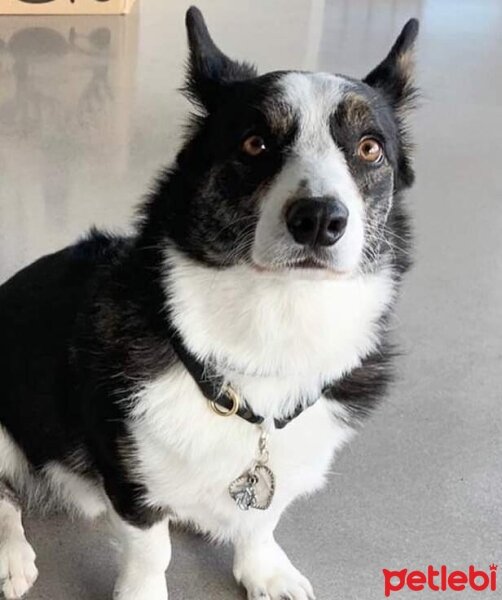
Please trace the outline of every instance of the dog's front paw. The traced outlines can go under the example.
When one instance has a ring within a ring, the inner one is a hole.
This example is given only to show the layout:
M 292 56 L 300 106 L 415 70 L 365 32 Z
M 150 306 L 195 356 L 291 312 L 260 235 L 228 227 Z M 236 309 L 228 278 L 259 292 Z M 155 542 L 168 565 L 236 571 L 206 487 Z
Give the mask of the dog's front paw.
M 247 591 L 248 600 L 312 600 L 315 598 L 312 587 L 309 581 L 298 572 L 294 573 L 285 573 L 280 572 L 262 581 L 251 582 L 245 586 Z
M 17 600 L 23 597 L 31 588 L 35 582 L 38 576 L 38 571 L 35 565 L 35 552 L 22 533 L 8 535 L 4 540 L 0 540 L 0 584 L 4 597 L 8 600 Z
M 140 577 L 142 576 L 132 577 L 128 574 L 126 578 L 119 578 L 113 596 L 114 600 L 168 600 L 168 594 L 166 582 L 164 574 L 158 576 Z
M 248 600 L 313 600 L 315 596 L 311 584 L 291 563 L 281 548 L 276 543 L 258 547 L 238 557 L 234 567 L 234 574 L 238 582 L 246 588 Z

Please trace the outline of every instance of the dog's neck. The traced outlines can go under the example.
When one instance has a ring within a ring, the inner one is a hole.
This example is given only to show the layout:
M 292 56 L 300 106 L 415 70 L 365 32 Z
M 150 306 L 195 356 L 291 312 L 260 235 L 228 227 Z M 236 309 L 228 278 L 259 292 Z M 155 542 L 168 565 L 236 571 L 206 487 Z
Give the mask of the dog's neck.
M 262 379 L 285 380 L 300 387 L 331 381 L 358 364 L 362 357 L 374 349 L 378 339 L 379 321 L 394 297 L 393 274 L 388 270 L 349 279 L 304 279 L 258 272 L 249 266 L 243 265 L 221 269 L 207 268 L 170 248 L 166 260 L 165 285 L 171 318 L 190 351 L 199 358 L 220 366 L 232 378 L 237 378 L 244 383 Z

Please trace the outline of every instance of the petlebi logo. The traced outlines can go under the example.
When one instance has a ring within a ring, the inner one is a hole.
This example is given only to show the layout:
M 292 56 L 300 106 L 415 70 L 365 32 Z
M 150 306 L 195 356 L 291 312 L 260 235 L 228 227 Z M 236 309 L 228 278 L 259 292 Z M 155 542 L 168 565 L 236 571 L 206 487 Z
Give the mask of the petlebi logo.
M 426 571 L 404 569 L 395 571 L 383 569 L 384 583 L 384 592 L 386 597 L 406 589 L 417 592 L 428 590 L 440 593 L 450 591 L 461 592 L 469 590 L 477 592 L 497 591 L 497 573 L 498 565 L 491 564 L 488 571 L 479 569 L 472 565 L 465 571 L 457 570 L 451 571 L 443 564 L 438 570 L 430 564 Z

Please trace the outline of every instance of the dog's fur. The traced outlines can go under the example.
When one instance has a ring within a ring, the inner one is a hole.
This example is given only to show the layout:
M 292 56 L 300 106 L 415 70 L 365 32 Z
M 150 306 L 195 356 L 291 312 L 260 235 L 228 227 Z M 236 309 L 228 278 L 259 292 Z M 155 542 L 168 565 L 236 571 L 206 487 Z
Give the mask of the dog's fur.
M 323 73 L 277 72 L 259 76 L 251 65 L 230 60 L 214 45 L 197 8 L 187 13 L 190 54 L 185 92 L 196 105 L 184 145 L 171 169 L 163 173 L 140 212 L 135 235 L 121 238 L 94 230 L 83 240 L 25 268 L 0 287 L 0 573 L 6 598 L 18 598 L 28 591 L 37 576 L 33 551 L 23 534 L 20 500 L 28 501 L 41 485 L 65 504 L 92 518 L 108 511 L 124 546 L 122 565 L 115 592 L 117 600 L 167 600 L 165 573 L 170 559 L 169 522 L 181 521 L 235 546 L 235 575 L 251 598 L 307 600 L 313 593 L 309 582 L 293 567 L 272 536 L 282 512 L 297 497 L 321 487 L 334 453 L 350 438 L 358 422 L 373 408 L 384 391 L 390 375 L 389 317 L 402 276 L 409 264 L 409 228 L 401 193 L 414 181 L 404 116 L 416 97 L 412 81 L 412 50 L 418 23 L 410 20 L 385 60 L 362 81 Z M 260 428 L 236 416 L 224 418 L 215 414 L 169 344 L 171 328 L 178 330 L 187 348 L 232 383 L 254 412 L 267 420 L 289 416 L 300 403 L 317 402 L 270 439 L 270 466 L 277 477 L 277 493 L 269 510 L 242 512 L 228 495 L 228 484 L 247 469 L 256 455 Z M 292 240 L 285 223 L 286 210 L 299 198 L 338 198 L 350 212 L 345 233 L 335 245 L 311 252 Z M 363 163 L 355 151 L 360 139 L 367 134 L 381 141 L 386 156 L 378 166 Z M 268 147 L 259 157 L 242 152 L 243 138 L 260 134 Z

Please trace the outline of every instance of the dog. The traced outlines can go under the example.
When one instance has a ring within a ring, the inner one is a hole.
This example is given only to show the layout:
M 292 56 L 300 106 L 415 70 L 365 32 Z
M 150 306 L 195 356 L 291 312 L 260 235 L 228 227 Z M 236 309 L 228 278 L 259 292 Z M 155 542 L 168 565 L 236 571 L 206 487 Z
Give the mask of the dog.
M 235 548 L 233 573 L 250 600 L 313 599 L 312 584 L 293 566 L 274 538 L 274 530 L 284 510 L 295 499 L 322 487 L 335 452 L 351 439 L 366 416 L 377 406 L 391 380 L 394 350 L 389 336 L 390 320 L 403 276 L 410 264 L 411 234 L 403 193 L 415 180 L 406 118 L 415 101 L 413 57 L 419 22 L 409 20 L 384 60 L 362 80 L 325 73 L 281 71 L 260 75 L 251 64 L 230 59 L 214 44 L 200 11 L 193 6 L 186 14 L 189 54 L 184 92 L 194 105 L 184 143 L 173 165 L 160 175 L 152 192 L 138 209 L 134 235 L 120 237 L 95 229 L 75 243 L 24 268 L 0 287 L 0 574 L 4 597 L 17 600 L 29 591 L 37 577 L 34 551 L 25 536 L 21 518 L 25 505 L 45 503 L 39 494 L 91 519 L 107 513 L 123 549 L 114 594 L 115 600 L 167 600 L 166 572 L 171 556 L 169 525 L 181 522 Z

